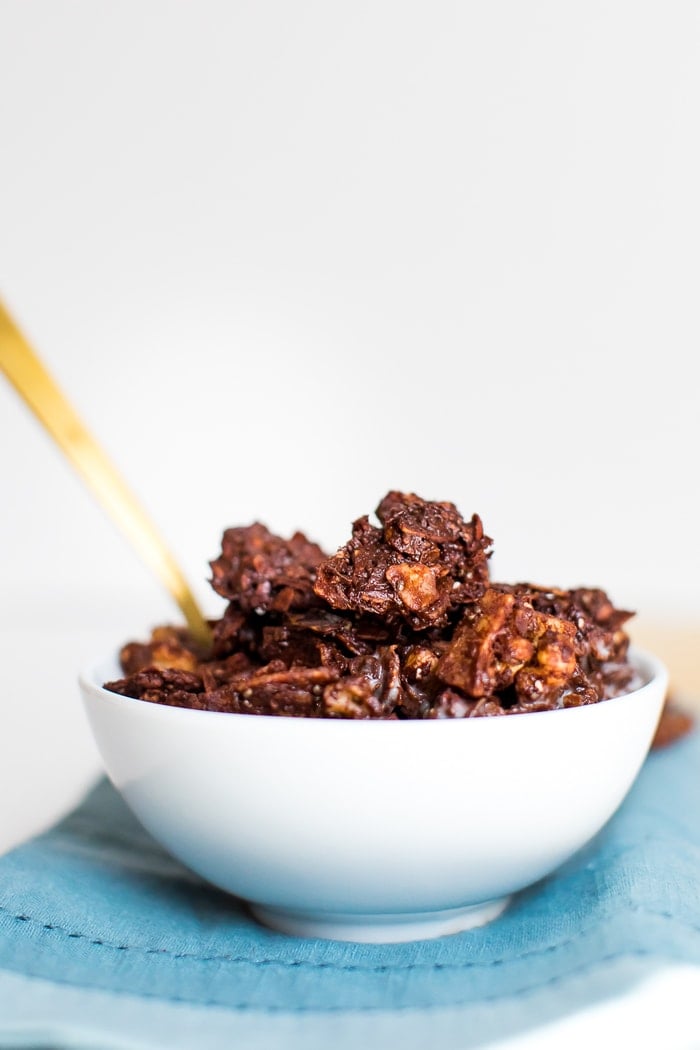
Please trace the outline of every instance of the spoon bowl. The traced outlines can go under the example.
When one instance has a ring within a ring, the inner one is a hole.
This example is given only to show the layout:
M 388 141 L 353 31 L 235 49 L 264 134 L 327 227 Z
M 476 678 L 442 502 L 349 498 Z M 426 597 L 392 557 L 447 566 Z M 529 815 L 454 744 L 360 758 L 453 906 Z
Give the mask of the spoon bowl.
M 490 921 L 504 909 L 511 895 L 549 874 L 595 836 L 624 800 L 649 749 L 667 691 L 668 671 L 653 654 L 634 649 L 630 656 L 645 683 L 634 692 L 589 706 L 492 718 L 394 721 L 317 719 L 197 711 L 154 704 L 110 693 L 101 684 L 119 675 L 114 659 L 87 670 L 79 679 L 86 712 L 109 777 L 146 829 L 171 853 L 209 882 L 246 900 L 259 920 L 289 934 L 375 942 L 410 940 L 455 932 Z

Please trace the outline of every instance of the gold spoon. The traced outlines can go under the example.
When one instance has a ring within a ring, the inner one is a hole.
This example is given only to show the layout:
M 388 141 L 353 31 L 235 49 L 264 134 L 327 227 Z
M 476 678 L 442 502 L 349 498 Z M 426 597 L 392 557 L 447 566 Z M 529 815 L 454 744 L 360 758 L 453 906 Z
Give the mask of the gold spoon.
M 100 446 L 89 432 L 69 402 L 25 338 L 0 300 L 0 368 L 61 449 L 93 494 L 168 590 L 184 616 L 191 635 L 200 644 L 208 649 L 211 639 L 211 632 L 182 573 L 157 530 Z

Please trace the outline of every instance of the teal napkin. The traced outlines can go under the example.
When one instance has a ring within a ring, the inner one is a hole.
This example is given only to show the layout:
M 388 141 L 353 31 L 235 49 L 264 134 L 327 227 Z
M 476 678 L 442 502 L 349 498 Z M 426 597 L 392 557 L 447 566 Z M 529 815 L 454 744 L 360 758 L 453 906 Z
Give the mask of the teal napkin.
M 0 859 L 0 1046 L 157 1048 L 237 1046 L 312 1050 L 316 1047 L 475 1047 L 615 996 L 668 962 L 700 963 L 700 735 L 696 734 L 649 758 L 624 805 L 594 841 L 551 877 L 517 896 L 501 918 L 482 928 L 434 940 L 394 945 L 365 945 L 289 937 L 259 926 L 239 901 L 206 885 L 163 851 L 140 826 L 107 781 L 100 782 L 79 808 L 48 832 Z

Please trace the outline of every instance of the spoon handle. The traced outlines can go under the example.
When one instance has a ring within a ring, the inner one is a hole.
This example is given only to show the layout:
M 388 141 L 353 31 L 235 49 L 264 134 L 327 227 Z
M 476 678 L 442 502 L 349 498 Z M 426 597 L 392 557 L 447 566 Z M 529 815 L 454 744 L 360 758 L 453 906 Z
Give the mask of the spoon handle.
M 107 456 L 85 426 L 39 358 L 30 346 L 0 300 L 0 368 L 54 440 L 115 523 L 126 535 L 143 559 L 161 580 L 181 610 L 191 634 L 200 643 L 208 647 L 210 641 L 210 630 L 182 573 L 157 530 Z

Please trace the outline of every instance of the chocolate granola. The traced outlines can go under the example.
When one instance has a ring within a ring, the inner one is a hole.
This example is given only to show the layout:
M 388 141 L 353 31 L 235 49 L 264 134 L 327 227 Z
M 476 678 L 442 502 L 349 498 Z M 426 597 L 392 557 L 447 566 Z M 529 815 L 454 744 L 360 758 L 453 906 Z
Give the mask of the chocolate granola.
M 319 718 L 402 719 L 488 717 L 593 704 L 624 693 L 642 684 L 628 657 L 629 638 L 623 627 L 633 613 L 615 608 L 604 591 L 596 588 L 561 589 L 490 581 L 491 542 L 476 514 L 466 521 L 452 503 L 427 501 L 416 495 L 392 491 L 378 504 L 375 525 L 365 515 L 354 522 L 351 539 L 331 557 L 299 531 L 289 541 L 274 535 L 261 523 L 225 530 L 220 555 L 211 563 L 213 588 L 227 603 L 220 618 L 212 623 L 213 647 L 203 654 L 182 628 L 157 627 L 148 642 L 131 642 L 121 650 L 122 679 L 105 684 L 110 691 L 152 702 L 212 711 Z

